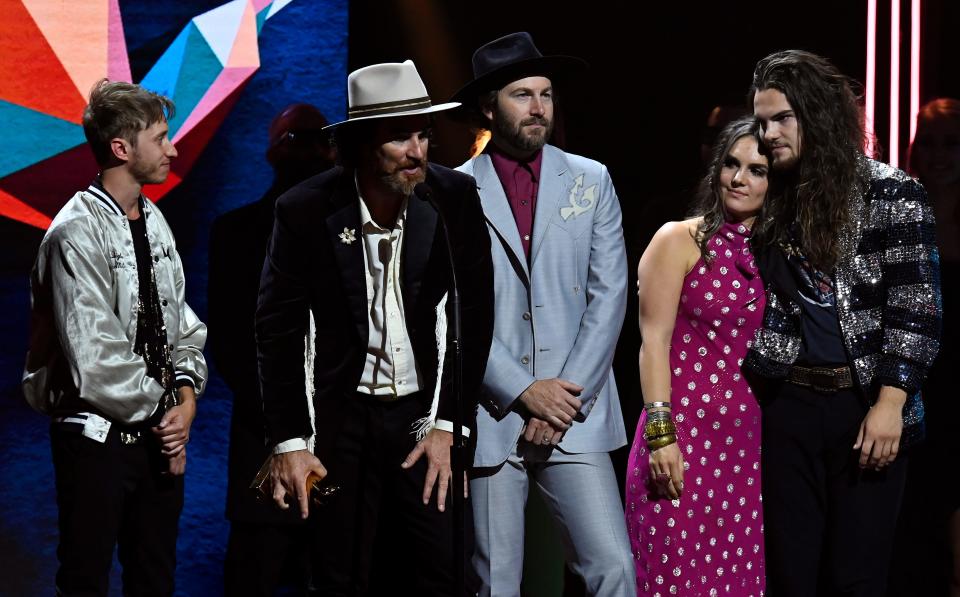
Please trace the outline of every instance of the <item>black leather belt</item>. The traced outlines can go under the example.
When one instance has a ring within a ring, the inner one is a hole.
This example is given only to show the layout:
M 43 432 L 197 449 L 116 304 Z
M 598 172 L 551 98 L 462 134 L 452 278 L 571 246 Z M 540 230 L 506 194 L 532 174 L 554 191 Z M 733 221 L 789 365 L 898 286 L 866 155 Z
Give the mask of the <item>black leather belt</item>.
M 834 392 L 838 390 L 852 388 L 853 384 L 852 372 L 849 366 L 833 367 L 807 367 L 795 365 L 790 368 L 787 379 L 791 383 L 804 387 L 809 387 L 821 392 Z

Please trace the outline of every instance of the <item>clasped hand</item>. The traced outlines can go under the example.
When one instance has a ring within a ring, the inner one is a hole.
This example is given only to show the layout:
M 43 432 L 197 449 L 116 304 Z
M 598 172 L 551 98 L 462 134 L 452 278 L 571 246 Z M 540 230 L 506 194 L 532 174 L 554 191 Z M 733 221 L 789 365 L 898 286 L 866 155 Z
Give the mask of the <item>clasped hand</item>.
M 186 445 L 189 441 L 191 426 L 196 414 L 196 402 L 192 388 L 187 387 L 180 390 L 180 395 L 182 403 L 169 409 L 163 416 L 159 424 L 151 430 L 161 444 L 161 451 L 168 459 L 168 473 L 175 475 L 183 475 L 185 471 L 186 459 Z
M 579 395 L 583 391 L 583 387 L 563 379 L 553 378 L 534 381 L 518 398 L 530 414 L 523 436 L 526 441 L 539 445 L 557 445 L 571 425 L 582 404 Z

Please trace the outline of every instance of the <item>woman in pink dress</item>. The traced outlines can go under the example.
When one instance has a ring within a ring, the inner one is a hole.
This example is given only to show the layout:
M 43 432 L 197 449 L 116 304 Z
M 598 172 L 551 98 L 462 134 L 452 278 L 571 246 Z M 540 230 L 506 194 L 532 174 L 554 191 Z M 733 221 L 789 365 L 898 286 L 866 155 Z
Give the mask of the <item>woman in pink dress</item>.
M 630 455 L 627 474 L 626 519 L 634 556 L 639 596 L 714 595 L 757 596 L 764 594 L 763 537 L 760 472 L 760 409 L 739 368 L 761 320 L 765 302 L 763 287 L 749 245 L 750 229 L 767 195 L 768 156 L 752 117 L 732 122 L 719 136 L 709 171 L 701 186 L 698 215 L 685 221 L 667 223 L 657 232 L 642 257 L 638 271 L 640 325 L 643 342 L 639 358 L 644 407 Z

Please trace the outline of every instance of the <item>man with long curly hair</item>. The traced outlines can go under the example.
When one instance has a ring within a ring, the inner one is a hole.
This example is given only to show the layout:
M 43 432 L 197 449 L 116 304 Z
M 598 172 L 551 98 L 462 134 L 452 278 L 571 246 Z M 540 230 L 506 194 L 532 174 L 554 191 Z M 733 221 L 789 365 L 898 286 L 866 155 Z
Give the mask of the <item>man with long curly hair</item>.
M 790 50 L 769 55 L 757 64 L 749 97 L 783 186 L 752 235 L 768 297 L 764 322 L 744 367 L 766 381 L 759 390 L 763 411 L 762 471 L 768 589 L 778 595 L 883 595 L 906 469 L 906 448 L 923 434 L 923 406 L 918 392 L 938 349 L 941 319 L 939 259 L 934 240 L 934 218 L 923 187 L 903 172 L 865 156 L 861 115 L 851 81 L 824 58 L 805 52 Z

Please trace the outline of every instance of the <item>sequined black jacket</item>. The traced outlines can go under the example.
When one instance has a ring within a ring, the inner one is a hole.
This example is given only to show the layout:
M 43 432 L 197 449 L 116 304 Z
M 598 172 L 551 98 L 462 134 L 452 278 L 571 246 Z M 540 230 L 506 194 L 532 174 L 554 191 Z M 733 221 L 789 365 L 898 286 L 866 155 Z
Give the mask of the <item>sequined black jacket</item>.
M 924 188 L 902 171 L 865 157 L 860 165 L 864 183 L 852 193 L 849 205 L 850 227 L 840 237 L 841 254 L 834 275 L 837 309 L 844 345 L 858 386 L 870 403 L 876 400 L 881 385 L 902 388 L 908 395 L 903 414 L 904 419 L 903 444 L 908 445 L 922 437 L 924 411 L 919 390 L 939 348 L 942 308 L 940 291 L 939 258 L 935 242 L 933 213 Z M 800 306 L 768 284 L 764 323 L 742 366 L 766 378 L 784 378 L 797 357 L 801 345 Z

